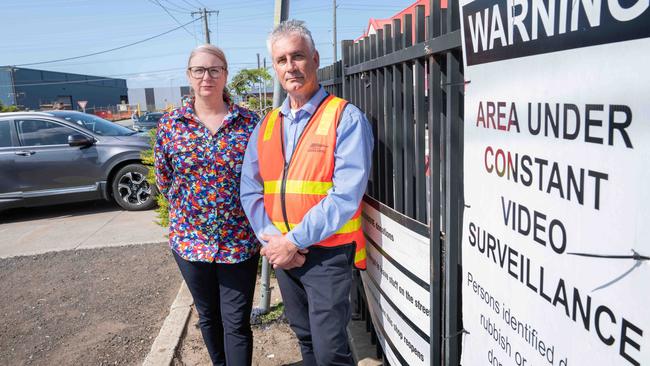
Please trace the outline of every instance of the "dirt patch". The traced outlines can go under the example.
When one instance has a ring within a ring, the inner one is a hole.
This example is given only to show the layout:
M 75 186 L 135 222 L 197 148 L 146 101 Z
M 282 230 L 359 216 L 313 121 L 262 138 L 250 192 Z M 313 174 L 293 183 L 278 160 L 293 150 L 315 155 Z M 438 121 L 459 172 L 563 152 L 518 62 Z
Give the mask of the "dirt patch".
M 0 344 L 0 365 L 134 365 L 142 363 L 160 329 L 180 286 L 181 276 L 166 244 L 155 244 L 58 252 L 39 255 L 0 259 Z
M 252 364 L 256 366 L 267 366 L 290 365 L 295 366 L 302 365 L 302 359 L 297 341 L 293 332 L 285 321 L 280 319 L 253 326 L 253 334 L 254 344 Z M 212 364 L 202 339 L 198 323 L 198 317 L 194 308 L 172 364 L 174 366 L 195 366 Z M 275 308 L 282 301 L 276 279 L 271 277 L 271 307 Z M 260 282 L 258 278 L 255 296 L 254 308 L 259 304 Z

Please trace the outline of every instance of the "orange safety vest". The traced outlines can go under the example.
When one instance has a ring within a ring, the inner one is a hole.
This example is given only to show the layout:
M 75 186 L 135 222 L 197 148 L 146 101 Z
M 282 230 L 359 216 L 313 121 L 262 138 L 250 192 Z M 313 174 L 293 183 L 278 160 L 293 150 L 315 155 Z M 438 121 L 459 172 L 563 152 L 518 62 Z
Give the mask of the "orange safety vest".
M 264 204 L 266 212 L 276 227 L 284 234 L 292 229 L 301 222 L 308 211 L 322 200 L 333 186 L 332 178 L 335 164 L 334 150 L 336 145 L 336 130 L 347 101 L 331 95 L 324 99 L 308 122 L 295 148 L 289 163 L 285 165 L 283 118 L 280 114 L 280 108 L 276 108 L 266 115 L 260 127 L 258 139 L 258 154 L 260 174 L 264 184 Z M 331 236 L 315 244 L 319 246 L 332 247 L 355 242 L 356 246 L 354 263 L 357 269 L 366 269 L 366 259 L 365 240 L 361 226 L 361 203 L 353 217 Z

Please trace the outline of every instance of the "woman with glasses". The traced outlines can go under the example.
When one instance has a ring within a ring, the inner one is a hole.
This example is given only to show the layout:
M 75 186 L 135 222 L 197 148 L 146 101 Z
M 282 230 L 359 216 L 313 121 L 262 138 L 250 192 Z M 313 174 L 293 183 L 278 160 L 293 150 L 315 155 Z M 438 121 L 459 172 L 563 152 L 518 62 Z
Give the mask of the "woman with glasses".
M 258 116 L 232 102 L 225 88 L 228 74 L 228 65 L 223 51 L 213 45 L 202 45 L 193 50 L 188 61 L 187 76 L 193 91 L 193 97 L 185 99 L 182 106 L 163 116 L 159 124 L 154 152 L 156 180 L 159 189 L 169 202 L 169 242 L 174 257 L 194 299 L 203 338 L 214 365 L 250 365 L 252 361 L 252 335 L 250 320 L 260 247 L 241 206 L 239 195 L 239 185 L 242 162 L 250 134 L 258 121 Z

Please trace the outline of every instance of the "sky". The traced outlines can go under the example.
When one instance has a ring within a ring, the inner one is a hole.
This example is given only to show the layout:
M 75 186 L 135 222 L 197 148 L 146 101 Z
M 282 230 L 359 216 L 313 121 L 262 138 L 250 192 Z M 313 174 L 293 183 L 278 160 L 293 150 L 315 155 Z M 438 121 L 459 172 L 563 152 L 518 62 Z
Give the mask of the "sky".
M 237 1 L 191 0 L 0 0 L 0 15 L 10 26 L 4 27 L 0 45 L 0 66 L 12 65 L 30 68 L 127 79 L 128 88 L 157 87 L 187 85 L 185 70 L 188 55 L 194 47 L 204 43 L 203 23 L 200 19 L 182 28 L 179 26 L 199 18 L 190 14 L 204 7 L 217 12 L 209 17 L 211 43 L 225 50 L 229 65 L 229 77 L 234 76 L 240 68 L 257 68 L 257 53 L 266 58 L 268 68 L 271 64 L 266 48 L 266 37 L 273 26 L 274 0 L 241 0 Z M 416 0 L 337 0 L 337 43 L 347 39 L 355 39 L 363 34 L 370 18 L 388 18 L 413 3 Z M 289 18 L 304 20 L 311 31 L 321 58 L 321 67 L 333 62 L 332 34 L 333 22 L 333 0 L 290 0 Z M 57 62 L 46 62 L 99 52 L 135 43 L 174 29 L 178 29 L 156 38 L 114 51 L 92 56 Z M 338 59 L 342 55 L 338 47 Z

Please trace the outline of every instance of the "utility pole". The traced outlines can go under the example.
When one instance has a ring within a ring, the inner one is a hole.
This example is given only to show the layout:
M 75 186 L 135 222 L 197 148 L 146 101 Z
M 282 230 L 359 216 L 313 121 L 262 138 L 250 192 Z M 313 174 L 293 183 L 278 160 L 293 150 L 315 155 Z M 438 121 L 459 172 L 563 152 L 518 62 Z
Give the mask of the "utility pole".
M 264 91 L 263 106 L 264 111 L 266 108 L 266 100 L 267 82 L 268 81 L 264 80 Z M 265 71 L 267 70 L 266 59 L 266 57 L 264 57 L 263 60 L 263 67 Z
M 261 295 L 259 308 L 254 309 L 253 316 L 257 316 L 268 313 L 270 309 L 271 290 L 269 285 L 270 281 L 270 272 L 271 268 L 268 261 L 267 257 L 263 257 L 261 275 Z M 289 0 L 275 0 L 274 22 L 274 26 L 288 19 L 289 9 Z M 284 96 L 284 92 L 276 75 L 274 82 L 273 108 L 279 107 Z
M 289 0 L 275 0 L 274 22 L 274 26 L 275 26 L 288 19 L 289 9 Z M 276 76 L 274 83 L 273 108 L 279 107 L 282 101 L 286 94 L 282 88 L 280 83 Z
M 204 30 L 205 36 L 205 40 L 206 44 L 210 44 L 210 32 L 208 24 L 208 15 L 216 13 L 218 17 L 218 11 L 209 11 L 205 8 L 204 8 L 199 12 L 192 12 L 191 15 L 193 16 L 196 14 L 200 15 L 203 21 Z
M 260 79 L 258 79 L 258 92 L 259 98 L 258 103 L 259 113 L 261 117 L 262 111 L 262 92 L 261 87 L 262 89 L 263 78 L 260 77 Z M 259 71 L 261 67 L 260 59 L 260 55 L 261 54 L 257 53 L 257 65 L 258 71 Z
M 336 63 L 337 59 L 337 19 L 336 10 L 337 6 L 336 4 L 336 0 L 333 0 L 333 63 Z

